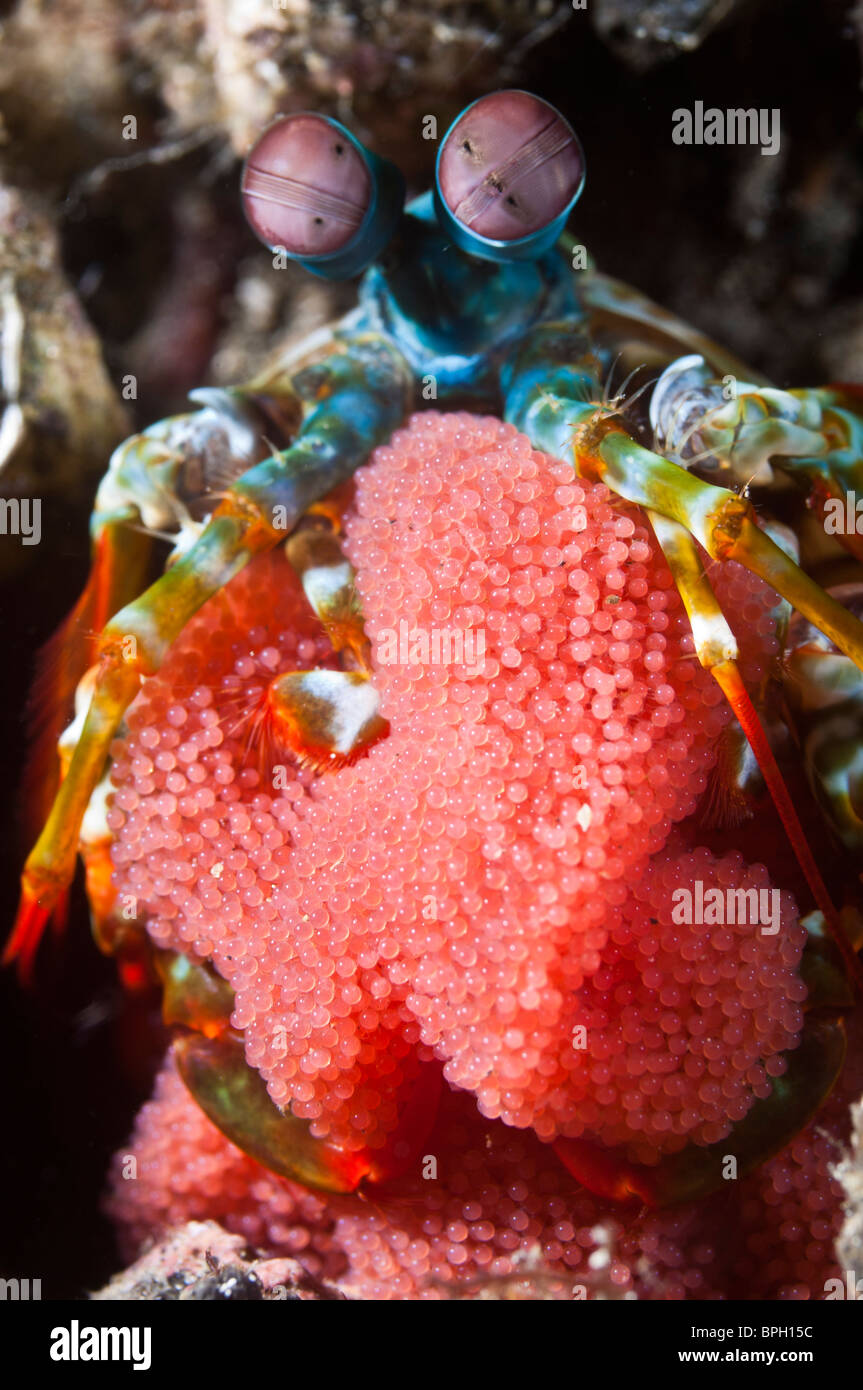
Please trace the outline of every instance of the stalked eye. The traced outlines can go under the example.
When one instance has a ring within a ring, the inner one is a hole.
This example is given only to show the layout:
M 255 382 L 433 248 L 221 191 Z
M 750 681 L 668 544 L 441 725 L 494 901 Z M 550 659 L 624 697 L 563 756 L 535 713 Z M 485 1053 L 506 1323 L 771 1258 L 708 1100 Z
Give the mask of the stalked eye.
M 281 248 L 313 273 L 331 278 L 346 278 L 361 271 L 378 255 L 392 235 L 403 198 L 403 180 L 394 166 L 372 154 L 336 120 L 313 113 L 300 113 L 279 118 L 259 138 L 247 156 L 242 175 L 241 190 L 245 215 L 256 235 L 271 249 Z
M 538 97 L 519 90 L 507 90 L 481 98 L 465 110 L 446 134 L 439 153 L 436 175 L 436 200 L 439 218 L 461 248 L 492 259 L 525 259 L 537 256 L 554 243 L 583 187 L 585 163 L 581 145 L 571 128 L 556 109 Z
M 255 232 L 268 246 L 283 245 L 289 253 L 299 256 L 330 255 L 340 250 L 354 237 L 371 206 L 372 180 L 360 152 L 346 142 L 334 124 L 322 116 L 301 114 L 282 118 L 264 132 L 251 151 L 245 165 L 242 187 L 245 212 Z

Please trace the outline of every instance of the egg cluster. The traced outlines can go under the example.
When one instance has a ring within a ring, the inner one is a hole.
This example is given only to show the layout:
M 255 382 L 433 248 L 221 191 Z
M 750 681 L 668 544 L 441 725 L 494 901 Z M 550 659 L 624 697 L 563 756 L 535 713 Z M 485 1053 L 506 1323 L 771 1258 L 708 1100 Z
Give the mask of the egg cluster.
M 257 1166 L 223 1138 L 193 1103 L 168 1059 L 152 1101 L 142 1109 L 130 1145 L 116 1157 L 107 1209 L 120 1228 L 128 1255 L 183 1220 L 213 1218 L 266 1253 L 295 1255 L 313 1273 L 336 1278 L 346 1294 L 365 1299 L 432 1299 L 488 1295 L 577 1298 L 633 1296 L 651 1299 L 764 1298 L 824 1298 L 826 1281 L 840 1274 L 832 1251 L 841 1211 L 840 1191 L 831 1173 L 847 1128 L 848 1085 L 784 1151 L 751 1177 L 728 1183 L 726 1189 L 701 1203 L 651 1211 L 615 1207 L 580 1188 L 545 1146 L 529 1133 L 482 1120 L 468 1095 L 447 1093 L 423 1166 L 429 1177 L 413 1176 L 363 1197 L 312 1195 Z
M 559 1130 L 566 1135 L 593 1134 L 609 1144 L 626 1144 L 630 1158 L 648 1164 L 692 1141 L 709 1144 L 724 1138 L 756 1099 L 771 1095 L 771 1079 L 785 1072 L 787 1051 L 798 1045 L 807 989 L 796 974 L 806 937 L 790 895 L 771 890 L 764 866 L 746 866 L 739 854 L 729 853 L 718 859 L 702 848 L 690 852 L 669 848 L 656 855 L 642 881 L 635 885 L 603 952 L 601 967 L 579 991 L 573 1013 L 585 1031 L 574 1039 L 584 1045 L 560 1080 L 569 1108 L 559 1113 Z M 719 893 L 716 915 L 733 921 L 692 920 L 714 916 L 709 907 L 699 912 L 699 898 Z M 775 920 L 760 913 L 775 901 Z
M 775 592 L 736 561 L 725 561 L 720 564 L 713 563 L 704 555 L 705 567 L 718 602 L 733 628 L 739 649 L 739 666 L 750 689 L 754 691 L 780 658 L 781 646 L 776 633 L 777 616 L 785 605 Z
M 799 932 L 786 900 L 779 935 L 763 937 L 752 923 L 729 930 L 674 926 L 668 907 L 671 885 L 700 875 L 708 886 L 766 885 L 766 877 L 735 858 L 659 861 L 673 826 L 691 813 L 706 782 L 727 712 L 717 686 L 693 657 L 691 632 L 667 565 L 640 517 L 601 486 L 576 482 L 570 467 L 535 452 L 526 438 L 498 420 L 429 412 L 415 417 L 360 472 L 346 530 L 389 735 L 352 766 L 318 775 L 259 756 L 257 714 L 269 679 L 282 672 L 335 661 L 282 556 L 255 561 L 201 611 L 128 713 L 128 737 L 115 747 L 112 827 L 118 890 L 135 898 L 156 942 L 210 958 L 236 991 L 235 1024 L 274 1101 L 310 1121 L 312 1133 L 354 1148 L 384 1146 L 420 1061 L 438 1057 L 450 1084 L 473 1092 L 484 1115 L 548 1138 L 590 1130 L 610 1142 L 630 1142 L 640 1158 L 721 1136 L 766 1088 L 800 1033 Z M 770 592 L 737 578 L 751 607 L 749 632 L 767 624 Z
M 330 1239 L 333 1222 L 322 1197 L 288 1181 L 279 1181 L 227 1141 L 191 1097 L 169 1056 L 157 1078 L 153 1096 L 140 1110 L 131 1143 L 114 1157 L 107 1211 L 119 1224 L 124 1252 L 131 1260 L 151 1237 L 193 1220 L 216 1220 L 233 1233 L 246 1236 L 251 1244 L 271 1247 L 284 1254 L 303 1255 L 306 1267 L 313 1273 L 343 1273 L 345 1264 Z

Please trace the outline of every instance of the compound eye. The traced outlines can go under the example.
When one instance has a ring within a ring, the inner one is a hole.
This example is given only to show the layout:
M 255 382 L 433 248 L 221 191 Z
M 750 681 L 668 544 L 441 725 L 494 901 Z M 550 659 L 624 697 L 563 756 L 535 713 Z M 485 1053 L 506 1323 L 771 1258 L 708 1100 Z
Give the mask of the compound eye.
M 365 268 L 390 238 L 401 210 L 404 188 L 402 177 L 392 165 L 372 154 L 336 120 L 313 113 L 298 113 L 279 118 L 259 137 L 246 158 L 240 189 L 246 217 L 256 235 L 271 249 L 282 249 L 312 272 L 330 278 L 345 278 Z
M 446 134 L 438 158 L 436 189 L 439 216 L 462 248 L 493 259 L 518 259 L 537 256 L 555 241 L 584 184 L 585 160 L 579 140 L 559 112 L 544 100 L 520 90 L 506 90 L 481 98 L 465 110 Z
M 241 188 L 246 216 L 258 237 L 271 248 L 282 245 L 288 253 L 297 256 L 330 255 L 340 250 L 355 236 L 370 208 L 373 183 L 361 154 L 334 123 L 321 115 L 301 114 L 281 118 L 265 131 L 250 151 L 245 164 Z

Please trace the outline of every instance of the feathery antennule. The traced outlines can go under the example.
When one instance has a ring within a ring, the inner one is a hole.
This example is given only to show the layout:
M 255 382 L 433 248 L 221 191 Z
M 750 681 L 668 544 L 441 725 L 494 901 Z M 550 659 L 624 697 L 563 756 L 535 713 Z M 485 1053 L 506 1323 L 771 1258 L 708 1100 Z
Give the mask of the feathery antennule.
M 569 447 L 575 452 L 579 436 L 602 420 L 617 417 L 624 417 L 645 392 L 655 385 L 658 378 L 651 378 L 638 387 L 627 397 L 624 392 L 630 381 L 647 364 L 639 364 L 628 373 L 617 392 L 613 395 L 609 394 L 613 372 L 620 353 L 608 372 L 601 400 L 590 394 L 586 378 L 580 379 L 576 385 L 571 399 L 577 403 L 581 402 L 593 408 L 593 413 L 588 421 L 583 420 L 574 425 L 568 441 Z M 553 403 L 559 408 L 559 402 Z

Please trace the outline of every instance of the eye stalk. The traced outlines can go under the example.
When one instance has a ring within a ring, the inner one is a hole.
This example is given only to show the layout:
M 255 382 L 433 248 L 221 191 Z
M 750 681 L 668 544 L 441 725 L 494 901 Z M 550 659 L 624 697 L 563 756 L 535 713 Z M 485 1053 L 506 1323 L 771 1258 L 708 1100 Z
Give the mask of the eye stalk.
M 498 261 L 533 260 L 554 244 L 585 184 L 585 161 L 582 147 L 572 128 L 552 105 L 529 93 L 517 89 L 501 91 L 478 99 L 464 110 L 446 133 L 437 156 L 435 200 L 439 221 L 460 248 L 475 255 Z
M 313 113 L 296 113 L 279 118 L 262 133 L 248 154 L 243 169 L 241 191 L 245 216 L 256 235 L 272 250 L 281 249 L 311 273 L 327 279 L 347 279 L 361 272 L 378 257 L 393 235 L 404 205 L 404 180 L 396 167 L 368 150 L 336 119 Z

